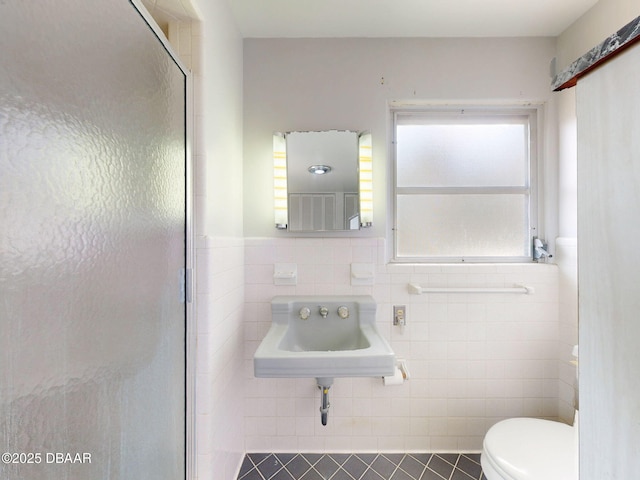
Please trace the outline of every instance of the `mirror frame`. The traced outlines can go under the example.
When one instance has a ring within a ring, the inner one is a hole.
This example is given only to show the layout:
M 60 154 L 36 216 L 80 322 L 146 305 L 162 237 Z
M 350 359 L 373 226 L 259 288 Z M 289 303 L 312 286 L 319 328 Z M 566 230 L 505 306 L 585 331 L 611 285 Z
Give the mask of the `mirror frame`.
M 274 132 L 273 137 L 273 177 L 274 199 L 274 211 L 275 227 L 280 230 L 289 230 L 289 201 L 289 190 L 287 170 L 288 163 L 287 158 L 287 135 L 294 133 L 346 132 L 355 133 L 358 140 L 357 161 L 356 173 L 358 185 L 358 209 L 359 223 L 358 228 L 350 229 L 316 230 L 295 230 L 296 233 L 331 232 L 346 232 L 355 231 L 372 226 L 373 220 L 373 178 L 372 137 L 370 131 L 334 130 L 308 131 Z

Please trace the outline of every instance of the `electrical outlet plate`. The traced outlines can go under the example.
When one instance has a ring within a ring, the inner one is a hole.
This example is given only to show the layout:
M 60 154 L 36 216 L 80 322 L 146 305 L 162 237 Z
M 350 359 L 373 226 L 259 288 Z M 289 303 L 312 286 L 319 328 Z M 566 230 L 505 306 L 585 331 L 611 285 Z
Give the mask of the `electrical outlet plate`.
M 393 310 L 393 325 L 405 325 L 406 323 L 406 306 L 404 305 L 394 305 Z

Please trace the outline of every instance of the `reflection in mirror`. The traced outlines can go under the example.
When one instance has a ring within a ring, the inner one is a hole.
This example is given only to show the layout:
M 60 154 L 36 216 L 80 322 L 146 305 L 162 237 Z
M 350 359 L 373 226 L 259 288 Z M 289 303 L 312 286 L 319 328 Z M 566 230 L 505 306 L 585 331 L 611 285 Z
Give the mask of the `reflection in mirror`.
M 296 232 L 357 230 L 362 226 L 371 226 L 371 135 L 350 131 L 333 130 L 317 132 L 291 132 L 284 134 L 274 134 L 273 146 L 274 158 L 274 202 L 276 227 Z

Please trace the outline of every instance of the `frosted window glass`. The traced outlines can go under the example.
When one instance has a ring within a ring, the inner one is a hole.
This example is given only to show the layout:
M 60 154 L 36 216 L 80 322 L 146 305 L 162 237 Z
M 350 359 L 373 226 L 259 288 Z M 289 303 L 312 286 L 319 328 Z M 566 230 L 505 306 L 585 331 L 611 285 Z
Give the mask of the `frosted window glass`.
M 448 257 L 478 257 L 523 256 L 528 255 L 528 246 L 523 239 L 523 229 L 528 223 L 526 217 L 526 199 L 524 195 L 398 195 L 397 200 L 398 217 L 396 231 L 397 257 L 443 256 Z
M 394 259 L 401 261 L 523 261 L 531 257 L 531 235 L 537 229 L 536 196 L 537 134 L 538 130 L 537 109 L 514 106 L 460 109 L 433 107 L 423 109 L 394 109 L 394 209 Z
M 449 124 L 397 125 L 397 186 L 402 187 L 427 186 L 431 187 L 448 186 L 525 186 L 527 178 L 528 159 L 527 126 L 521 124 Z
M 185 265 L 185 76 L 129 1 L 92 0 L 49 1 L 0 3 L 0 352 L 0 428 L 3 452 L 40 452 L 43 456 L 39 464 L 1 464 L 0 478 L 39 480 L 184 479 L 185 429 L 185 306 L 180 299 L 180 271 Z M 50 464 L 46 453 L 91 454 L 91 463 Z

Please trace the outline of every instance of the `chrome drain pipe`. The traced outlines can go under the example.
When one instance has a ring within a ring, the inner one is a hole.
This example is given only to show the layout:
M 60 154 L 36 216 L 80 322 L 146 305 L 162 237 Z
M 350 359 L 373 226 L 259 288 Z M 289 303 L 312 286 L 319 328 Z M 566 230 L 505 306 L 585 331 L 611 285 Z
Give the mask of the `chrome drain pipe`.
M 321 422 L 323 426 L 327 426 L 328 412 L 330 405 L 328 397 L 329 390 L 333 382 L 333 378 L 317 378 L 318 387 L 321 391 L 321 404 L 320 408 L 321 418 Z

